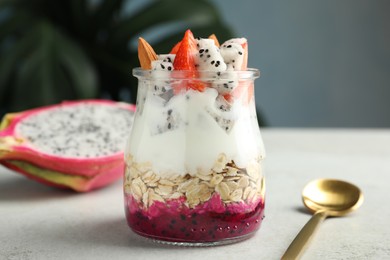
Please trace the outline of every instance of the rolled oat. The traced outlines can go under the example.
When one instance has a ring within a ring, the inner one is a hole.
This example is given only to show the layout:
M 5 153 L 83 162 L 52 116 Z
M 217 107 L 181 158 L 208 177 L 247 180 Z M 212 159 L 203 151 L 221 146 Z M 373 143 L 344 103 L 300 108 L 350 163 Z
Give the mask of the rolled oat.
M 264 196 L 264 179 L 261 174 L 260 160 L 253 160 L 246 168 L 241 169 L 236 166 L 233 161 L 227 162 L 226 154 L 221 154 L 216 161 L 214 166 L 208 171 L 199 168 L 194 177 L 188 174 L 184 176 L 180 175 L 176 175 L 172 172 L 162 175 L 168 177 L 162 177 L 152 171 L 152 165 L 149 163 L 137 163 L 133 161 L 131 165 L 126 167 L 126 172 L 124 189 L 126 193 L 132 194 L 135 199 L 140 202 L 147 208 L 156 201 L 162 202 L 172 199 L 178 199 L 184 196 L 186 205 L 192 208 L 209 200 L 215 194 L 219 194 L 224 204 L 235 203 L 243 201 L 248 203 Z

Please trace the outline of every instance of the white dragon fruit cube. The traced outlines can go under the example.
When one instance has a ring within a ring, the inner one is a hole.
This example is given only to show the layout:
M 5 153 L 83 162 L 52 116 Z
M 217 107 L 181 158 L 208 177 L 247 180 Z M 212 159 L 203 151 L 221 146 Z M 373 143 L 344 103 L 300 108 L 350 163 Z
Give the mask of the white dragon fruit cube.
M 227 70 L 241 70 L 243 64 L 244 56 L 244 49 L 242 46 L 244 40 L 245 42 L 245 39 L 239 38 L 235 39 L 232 39 L 225 42 L 220 46 L 220 52 L 223 59 L 227 66 Z
M 176 112 L 172 109 L 170 108 L 163 111 L 162 112 L 163 116 L 158 118 L 162 120 L 160 121 L 154 121 L 150 127 L 151 127 L 151 134 L 154 135 L 161 134 L 170 131 L 172 131 L 180 127 L 182 120 L 180 115 L 181 114 Z
M 168 93 L 171 88 L 170 82 L 169 77 L 170 79 L 171 72 L 173 69 L 173 65 L 171 62 L 162 60 L 154 60 L 156 61 L 152 61 L 152 68 L 151 75 L 154 79 L 151 85 L 152 90 L 155 95 L 163 95 L 166 93 Z M 166 57 L 162 59 L 167 59 L 167 57 Z
M 234 120 L 227 117 L 222 113 L 226 113 L 227 112 L 222 112 L 218 113 L 209 109 L 207 109 L 208 114 L 210 115 L 221 128 L 222 129 L 227 133 L 229 133 L 232 129 L 234 126 L 235 122 Z
M 236 73 L 231 71 L 226 71 L 224 72 L 218 72 L 215 77 L 215 80 L 212 81 L 212 87 L 216 89 L 220 94 L 225 94 L 229 93 L 235 89 L 238 85 L 238 77 Z
M 215 104 L 216 109 L 222 111 L 222 112 L 226 112 L 231 111 L 231 105 L 223 96 L 219 95 L 218 96 L 216 99 Z
M 198 51 L 196 54 L 195 59 L 196 65 L 198 70 L 215 71 L 225 71 L 227 67 L 222 57 L 218 48 L 215 44 L 213 40 L 209 39 L 198 39 L 197 42 Z
M 151 66 L 152 64 L 152 70 L 157 71 L 167 71 L 169 72 L 173 70 L 173 66 L 172 62 L 161 60 L 154 60 L 156 61 L 152 61 Z
M 153 94 L 155 95 L 159 95 L 159 96 L 169 92 L 171 90 L 171 86 L 169 85 L 169 81 L 165 82 L 166 81 L 154 81 L 152 86 Z
M 160 60 L 164 62 L 169 62 L 173 64 L 176 55 L 174 54 L 159 54 L 161 55 L 157 55 L 158 60 Z

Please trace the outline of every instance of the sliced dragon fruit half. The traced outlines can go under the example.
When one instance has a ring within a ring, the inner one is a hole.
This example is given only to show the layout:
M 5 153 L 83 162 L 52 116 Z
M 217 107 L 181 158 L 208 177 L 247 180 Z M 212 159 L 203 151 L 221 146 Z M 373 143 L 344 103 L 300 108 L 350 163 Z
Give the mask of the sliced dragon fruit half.
M 135 109 L 135 105 L 103 100 L 83 100 L 81 101 L 67 101 L 60 104 L 33 109 L 18 113 L 7 114 L 0 125 L 0 163 L 9 168 L 40 182 L 54 186 L 70 188 L 77 191 L 85 191 L 104 186 L 122 177 L 124 166 L 123 152 L 126 140 L 131 130 Z

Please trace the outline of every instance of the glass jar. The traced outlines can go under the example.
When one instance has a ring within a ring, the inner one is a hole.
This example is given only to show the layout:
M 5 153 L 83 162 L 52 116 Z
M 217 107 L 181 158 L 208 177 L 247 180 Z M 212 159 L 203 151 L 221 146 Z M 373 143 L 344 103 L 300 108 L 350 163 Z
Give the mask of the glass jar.
M 135 68 L 132 74 L 138 78 L 138 92 L 136 113 L 132 131 L 126 147 L 125 156 L 126 167 L 124 181 L 125 210 L 128 224 L 133 231 L 142 236 L 171 244 L 186 245 L 217 245 L 235 242 L 248 238 L 258 230 L 263 218 L 264 207 L 265 185 L 262 169 L 262 161 L 265 155 L 262 139 L 257 121 L 254 94 L 254 81 L 261 74 L 255 68 L 242 71 L 217 72 L 205 71 L 195 73 L 191 71 L 152 71 Z

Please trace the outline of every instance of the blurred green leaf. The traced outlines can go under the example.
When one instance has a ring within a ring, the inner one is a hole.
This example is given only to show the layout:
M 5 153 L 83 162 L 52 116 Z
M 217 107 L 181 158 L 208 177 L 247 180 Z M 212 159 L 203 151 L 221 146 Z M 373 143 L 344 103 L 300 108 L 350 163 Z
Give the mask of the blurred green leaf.
M 118 16 L 123 4 L 123 0 L 102 0 L 102 3 L 98 6 L 93 18 L 95 24 L 99 27 L 104 27 L 102 28 L 109 26 L 117 17 Z
M 18 1 L 8 0 L 0 0 L 0 8 L 3 8 L 13 4 Z
M 124 101 L 135 102 L 137 87 L 136 79 L 131 75 L 132 68 L 139 65 L 136 50 L 131 45 L 136 37 L 158 30 L 159 26 L 174 24 L 179 26 L 170 28 L 153 43 L 155 50 L 168 51 L 183 35 L 183 26 L 192 29 L 195 35 L 207 36 L 214 32 L 220 37 L 227 38 L 232 36 L 228 27 L 224 24 L 219 16 L 218 11 L 210 1 L 202 0 L 149 0 L 147 4 L 135 12 L 126 12 L 126 4 L 132 0 L 71 0 L 67 1 L 55 0 L 0 0 L 0 12 L 6 10 L 6 16 L 0 20 L 0 111 L 18 110 L 58 102 L 64 99 L 74 99 L 108 97 L 115 100 L 122 100 L 121 92 L 128 90 L 131 98 Z
M 110 40 L 112 42 L 122 42 L 127 40 L 131 37 L 137 37 L 141 32 L 163 23 L 175 22 L 185 22 L 190 26 L 209 25 L 215 22 L 218 18 L 217 12 L 208 1 L 200 0 L 166 0 L 162 1 L 155 1 L 141 10 L 132 17 L 125 19 L 114 28 L 113 29 Z
M 2 53 L 2 57 L 0 60 L 0 97 L 4 97 L 4 94 L 6 90 L 7 85 L 7 81 L 11 78 L 12 74 L 16 72 L 14 70 L 23 58 L 28 54 L 29 50 L 33 47 L 37 37 L 35 30 L 31 30 L 19 40 L 14 43 L 7 51 Z
M 34 52 L 30 55 L 28 59 L 22 64 L 20 69 L 17 74 L 16 84 L 12 94 L 12 101 L 11 109 L 17 111 L 22 110 L 24 105 L 30 106 L 34 106 L 37 104 L 48 104 L 45 101 L 45 97 L 49 94 L 45 90 L 45 81 L 48 81 L 43 78 L 47 76 L 42 69 L 43 58 L 39 49 Z
M 82 30 L 79 31 L 85 31 L 88 27 L 88 20 L 89 16 L 87 10 L 87 2 L 85 1 L 75 0 L 71 0 L 69 1 L 70 5 L 70 11 L 71 9 L 73 15 L 69 17 L 73 20 L 69 22 L 72 23 L 73 27 L 78 27 Z
M 90 60 L 85 54 L 81 48 L 80 48 L 69 39 L 58 32 L 56 32 L 55 50 L 60 63 L 63 69 L 68 72 L 69 76 L 72 80 L 73 84 L 68 87 L 73 87 L 75 93 L 77 97 L 83 98 L 87 98 L 92 97 L 97 95 L 97 77 L 96 72 Z
M 20 67 L 16 72 L 16 81 L 11 93 L 11 109 L 16 110 L 22 109 L 26 106 L 31 107 L 49 104 L 55 102 L 59 102 L 64 99 L 87 98 L 97 95 L 96 78 L 96 73 L 91 63 L 82 50 L 59 32 L 53 29 L 51 25 L 46 22 L 40 22 L 32 26 L 30 33 L 23 38 L 13 47 L 18 49 L 11 51 L 4 61 L 5 64 L 0 64 L 0 83 L 3 83 L 9 77 L 13 67 L 17 67 L 17 61 L 22 60 Z
M 54 100 L 54 94 L 50 87 L 53 82 L 51 77 L 52 75 L 53 64 L 51 52 L 53 51 L 51 42 L 53 36 L 50 30 L 43 24 L 38 23 L 32 28 L 32 32 L 36 35 L 34 44 L 38 48 L 33 48 L 33 52 L 26 56 L 17 73 L 15 88 L 12 96 L 13 104 L 10 108 L 17 110 L 21 109 L 19 101 L 32 106 L 36 104 L 48 104 L 50 100 Z M 39 92 L 39 96 L 35 94 Z
M 4 18 L 5 19 L 0 25 L 0 42 L 10 35 L 11 33 L 16 32 L 23 30 L 25 30 L 26 27 L 30 27 L 32 22 L 34 21 L 29 13 L 25 12 L 22 10 L 14 13 L 14 14 Z
M 227 40 L 231 37 L 231 31 L 228 29 L 223 28 L 221 25 L 217 24 L 212 26 L 207 25 L 197 26 L 192 27 L 191 29 L 194 34 L 195 35 L 201 37 L 206 38 L 212 34 L 215 34 L 220 42 L 221 43 Z M 168 53 L 177 42 L 181 40 L 183 36 L 183 32 L 181 31 L 164 38 L 160 40 L 154 44 L 154 49 L 159 52 L 162 53 Z

